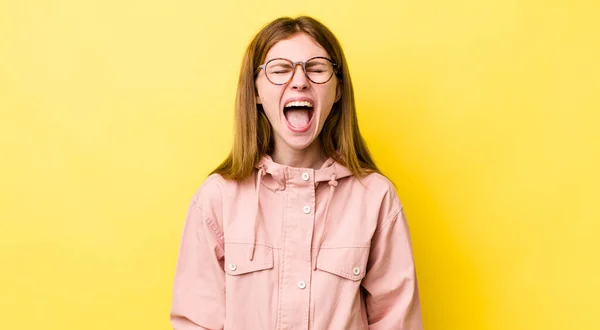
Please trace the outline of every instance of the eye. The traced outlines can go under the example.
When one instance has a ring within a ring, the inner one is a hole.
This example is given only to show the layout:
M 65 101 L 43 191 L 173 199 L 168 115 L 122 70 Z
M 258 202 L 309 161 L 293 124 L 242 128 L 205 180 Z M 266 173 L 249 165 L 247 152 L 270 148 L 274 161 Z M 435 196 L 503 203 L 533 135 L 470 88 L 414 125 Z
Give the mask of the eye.
M 292 66 L 289 62 L 282 60 L 277 60 L 270 62 L 267 66 L 267 74 L 274 75 L 281 75 L 288 74 L 292 72 Z
M 329 73 L 331 70 L 331 65 L 328 61 L 321 59 L 316 59 L 309 61 L 306 66 L 306 68 L 307 72 L 312 73 L 318 74 L 323 73 Z
M 274 74 L 285 74 L 290 72 L 290 70 L 286 70 L 283 69 L 279 70 L 275 70 L 270 73 Z

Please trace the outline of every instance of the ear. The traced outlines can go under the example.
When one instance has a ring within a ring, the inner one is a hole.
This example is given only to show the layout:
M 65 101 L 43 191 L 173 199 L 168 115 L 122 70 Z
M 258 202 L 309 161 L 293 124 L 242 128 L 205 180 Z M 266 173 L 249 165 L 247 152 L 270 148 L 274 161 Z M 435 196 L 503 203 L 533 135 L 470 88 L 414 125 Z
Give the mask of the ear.
M 260 104 L 258 105 L 262 104 L 261 98 L 260 97 L 258 93 L 258 91 L 255 87 L 255 94 L 256 104 Z
M 342 94 L 342 86 L 340 80 L 338 80 L 337 83 L 336 91 L 336 95 L 334 103 L 338 102 L 341 98 Z

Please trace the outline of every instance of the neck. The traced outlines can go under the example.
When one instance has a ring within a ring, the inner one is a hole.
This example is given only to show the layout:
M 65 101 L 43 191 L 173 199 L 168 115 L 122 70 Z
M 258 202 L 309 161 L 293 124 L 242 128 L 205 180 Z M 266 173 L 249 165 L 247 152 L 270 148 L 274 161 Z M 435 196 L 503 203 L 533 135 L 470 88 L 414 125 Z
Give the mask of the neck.
M 318 140 L 315 140 L 310 146 L 302 150 L 294 150 L 285 145 L 275 145 L 274 151 L 271 156 L 274 162 L 284 165 L 292 167 L 308 168 L 319 169 L 325 161 L 327 157 L 323 154 L 322 149 Z

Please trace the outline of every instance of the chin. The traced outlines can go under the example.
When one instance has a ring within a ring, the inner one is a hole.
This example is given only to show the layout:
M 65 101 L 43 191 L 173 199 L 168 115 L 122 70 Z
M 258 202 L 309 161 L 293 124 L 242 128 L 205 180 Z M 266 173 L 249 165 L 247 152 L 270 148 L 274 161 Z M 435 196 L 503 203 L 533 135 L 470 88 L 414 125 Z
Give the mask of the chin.
M 308 137 L 309 136 L 297 136 L 293 137 L 287 137 L 283 139 L 283 142 L 290 148 L 297 151 L 301 151 L 304 150 L 308 148 L 315 142 L 316 138 L 312 136 Z

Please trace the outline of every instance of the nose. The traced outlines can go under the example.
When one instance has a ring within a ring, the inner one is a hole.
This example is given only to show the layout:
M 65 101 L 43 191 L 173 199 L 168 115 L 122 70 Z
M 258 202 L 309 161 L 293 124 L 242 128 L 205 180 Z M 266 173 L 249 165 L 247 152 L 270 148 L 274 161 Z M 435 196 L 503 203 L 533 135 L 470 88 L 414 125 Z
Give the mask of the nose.
M 293 89 L 297 90 L 301 90 L 308 89 L 310 85 L 310 84 L 306 76 L 302 65 L 301 64 L 297 64 L 294 69 L 294 73 L 291 80 L 290 85 Z

